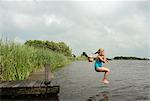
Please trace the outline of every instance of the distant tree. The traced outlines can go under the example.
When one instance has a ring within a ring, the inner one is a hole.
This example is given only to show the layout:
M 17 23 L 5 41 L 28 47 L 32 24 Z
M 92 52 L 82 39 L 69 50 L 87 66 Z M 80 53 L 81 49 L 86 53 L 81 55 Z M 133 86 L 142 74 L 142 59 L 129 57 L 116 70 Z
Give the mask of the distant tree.
M 115 58 L 114 56 L 114 59 L 119 60 L 121 59 L 126 60 L 150 60 L 146 58 L 133 57 L 129 56 L 131 57 L 120 56 L 116 56 Z
M 68 46 L 63 42 L 59 42 L 57 43 L 52 41 L 48 41 L 34 40 L 29 40 L 25 42 L 25 45 L 31 46 L 37 48 L 43 48 L 48 49 L 52 51 L 58 52 L 64 54 L 66 56 L 72 56 L 72 50 L 68 47 L 70 46 Z

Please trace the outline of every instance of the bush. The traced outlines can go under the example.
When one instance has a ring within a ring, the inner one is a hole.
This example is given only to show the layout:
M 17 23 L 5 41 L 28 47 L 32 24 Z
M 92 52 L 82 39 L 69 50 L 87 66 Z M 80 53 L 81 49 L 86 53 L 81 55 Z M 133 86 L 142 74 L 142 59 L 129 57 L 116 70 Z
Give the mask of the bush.
M 58 68 L 63 66 L 68 63 L 68 59 L 62 54 L 57 53 L 52 51 L 50 51 L 46 49 L 39 49 L 32 47 L 27 46 L 25 45 L 21 45 L 14 43 L 8 42 L 4 42 L 0 41 L 0 65 L 2 69 L 2 73 L 0 77 L 0 80 L 23 80 L 27 78 L 30 74 L 31 73 L 36 70 L 40 68 L 46 63 L 50 64 L 51 66 L 52 71 L 56 70 Z
M 66 56 L 72 56 L 72 53 L 70 47 L 69 49 L 69 45 L 68 47 L 64 42 L 59 42 L 57 43 L 52 41 L 48 41 L 34 40 L 29 40 L 25 42 L 25 45 L 30 46 L 37 48 L 42 48 L 50 50 L 55 52 L 64 54 Z

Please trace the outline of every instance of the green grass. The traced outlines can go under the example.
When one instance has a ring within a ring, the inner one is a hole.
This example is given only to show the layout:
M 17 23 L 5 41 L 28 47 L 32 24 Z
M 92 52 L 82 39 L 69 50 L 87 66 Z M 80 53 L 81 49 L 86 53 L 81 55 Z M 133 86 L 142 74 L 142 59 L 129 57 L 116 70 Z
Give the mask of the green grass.
M 61 54 L 51 51 L 44 49 L 39 49 L 31 47 L 24 45 L 17 44 L 12 42 L 4 42 L 0 41 L 0 67 L 2 70 L 2 74 L 0 74 L 0 80 L 22 80 L 27 79 L 28 76 L 34 71 L 38 69 L 43 67 L 44 64 L 50 64 L 51 70 L 53 71 L 69 63 L 69 62 L 68 58 Z

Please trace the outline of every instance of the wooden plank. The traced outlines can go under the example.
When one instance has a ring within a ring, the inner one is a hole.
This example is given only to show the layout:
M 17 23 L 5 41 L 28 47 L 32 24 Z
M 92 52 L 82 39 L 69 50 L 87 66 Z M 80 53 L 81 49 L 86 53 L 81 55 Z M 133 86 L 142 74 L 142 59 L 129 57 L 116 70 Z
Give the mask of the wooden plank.
M 44 81 L 39 81 L 41 80 L 35 81 L 31 81 L 25 80 L 27 81 L 13 81 L 9 82 L 11 81 L 1 83 L 0 86 L 1 87 L 38 87 L 42 86 L 45 87 Z
M 19 82 L 15 85 L 12 87 L 40 87 L 42 81 L 36 80 L 38 81 L 30 81 L 26 80 L 28 81 L 21 81 Z
M 12 81 L 8 84 L 2 87 L 12 88 L 14 85 L 18 84 L 19 81 L 18 80 L 16 81 Z
M 46 69 L 45 71 L 42 70 L 36 73 L 31 76 L 31 79 L 20 81 L 14 81 L 8 82 L 10 81 L 2 82 L 0 84 L 0 90 L 2 93 L 0 95 L 15 95 L 13 96 L 18 95 L 27 94 L 27 95 L 31 94 L 35 95 L 40 94 L 44 95 L 47 94 L 55 94 L 59 93 L 59 86 L 55 85 L 56 86 L 52 86 L 52 84 L 45 85 L 44 83 L 45 79 L 46 81 L 50 81 L 52 79 L 51 76 L 51 72 L 49 66 L 50 65 L 45 65 Z M 33 80 L 35 81 L 30 81 Z
M 8 81 L 0 81 L 0 84 L 6 82 Z
M 18 87 L 24 83 L 26 81 L 21 81 L 23 80 L 19 81 L 18 82 L 16 85 L 13 85 L 14 89 L 16 87 Z
M 14 81 L 9 81 L 9 82 L 1 87 L 5 88 L 8 87 L 12 84 L 16 82 Z
M 10 83 L 9 81 L 5 81 L 7 82 L 2 82 L 4 83 L 0 84 L 0 88 L 1 88 Z
M 45 87 L 47 86 L 43 83 L 46 81 L 42 81 L 41 83 L 41 87 Z
M 24 94 L 28 94 L 26 95 L 31 94 L 35 95 L 39 94 L 41 95 L 42 93 L 42 95 L 49 94 L 58 94 L 59 92 L 59 86 L 55 85 L 57 86 L 49 86 L 51 85 L 46 86 L 44 83 L 44 81 L 33 81 L 35 82 L 29 81 L 21 81 L 19 82 L 18 80 L 17 84 L 20 84 L 16 86 L 15 83 L 17 82 L 10 82 L 12 83 L 8 82 L 9 83 L 14 85 L 10 87 L 8 87 L 8 86 L 4 88 L 0 88 L 1 93 L 0 95 L 3 95 L 16 96 Z M 32 87 L 30 86 L 27 87 L 26 85 L 29 83 L 31 83 L 31 86 L 34 82 L 35 83 Z M 20 85 L 22 86 L 19 86 Z
M 54 94 L 59 93 L 59 89 L 60 90 L 58 85 L 55 85 L 55 87 L 53 84 L 45 85 L 44 82 L 44 80 L 41 85 L 41 88 L 45 88 L 45 90 L 44 90 L 46 94 Z M 53 85 L 53 86 L 52 86 L 52 85 Z
M 53 75 L 51 71 L 50 64 L 46 64 L 44 65 L 45 71 L 44 75 L 45 73 L 45 80 L 47 81 L 51 81 L 53 77 Z
M 46 94 L 58 94 L 60 90 L 59 87 L 60 86 L 49 86 L 48 85 Z
M 36 88 L 38 87 L 34 88 L 24 88 L 26 87 L 22 88 L 14 88 L 16 89 L 12 88 L 1 88 L 0 91 L 1 89 L 1 94 L 0 95 L 14 95 L 14 96 L 26 94 L 26 95 L 29 94 L 35 94 L 33 95 L 40 94 L 58 94 L 59 92 L 59 86 L 49 86 L 47 89 L 47 93 L 46 91 L 46 87 Z
M 13 86 L 16 87 L 24 87 L 25 85 L 24 86 L 25 82 L 28 82 L 25 80 L 21 81 L 17 84 Z
M 35 81 L 26 80 L 22 82 L 21 85 L 17 86 L 20 87 L 32 87 L 34 85 Z
M 37 80 L 35 84 L 34 83 L 33 87 L 41 87 L 42 80 L 41 82 L 41 80 Z
M 35 81 L 31 81 L 25 86 L 28 87 L 33 87 L 33 85 L 37 82 Z
M 3 84 L 9 81 L 1 81 L 0 86 L 1 87 L 3 86 L 1 85 L 5 85 Z

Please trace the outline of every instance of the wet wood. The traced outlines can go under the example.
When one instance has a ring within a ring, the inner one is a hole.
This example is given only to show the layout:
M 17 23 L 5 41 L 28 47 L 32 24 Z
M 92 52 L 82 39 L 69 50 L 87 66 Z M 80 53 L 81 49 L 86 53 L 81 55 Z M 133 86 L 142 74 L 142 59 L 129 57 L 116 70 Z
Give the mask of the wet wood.
M 12 87 L 18 87 L 24 84 L 24 82 L 27 82 L 25 81 L 20 81 L 15 85 Z
M 9 81 L 4 81 L 4 82 L 0 84 L 0 88 L 3 88 L 4 86 L 9 84 L 11 82 Z
M 11 96 L 28 95 L 47 95 L 56 94 L 56 96 L 59 92 L 59 85 L 57 84 L 51 84 L 52 78 L 54 78 L 50 76 L 52 76 L 52 73 L 48 70 L 51 70 L 47 68 L 49 68 L 48 65 L 45 65 L 47 69 L 47 71 L 44 70 L 46 69 L 42 69 L 40 70 L 35 72 L 31 75 L 29 77 L 27 80 L 11 81 L 1 81 L 0 84 L 0 91 L 1 91 L 0 95 L 3 96 Z M 45 82 L 49 82 L 50 83 L 46 85 Z
M 59 86 L 58 85 L 52 86 L 47 85 L 49 86 L 47 86 L 42 84 L 43 81 L 39 82 L 41 81 L 34 82 L 36 81 L 32 82 L 30 82 L 31 86 L 29 86 L 29 85 L 25 87 L 26 86 L 22 87 L 24 86 L 20 87 L 22 86 L 13 87 L 15 86 L 9 86 L 9 85 L 2 88 L 0 88 L 1 94 L 2 95 L 15 95 L 16 96 L 26 94 L 55 94 L 59 93 Z M 14 85 L 14 82 L 13 83 Z M 34 84 L 36 85 L 33 85 Z

